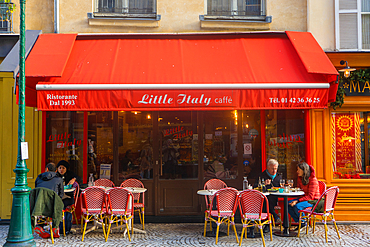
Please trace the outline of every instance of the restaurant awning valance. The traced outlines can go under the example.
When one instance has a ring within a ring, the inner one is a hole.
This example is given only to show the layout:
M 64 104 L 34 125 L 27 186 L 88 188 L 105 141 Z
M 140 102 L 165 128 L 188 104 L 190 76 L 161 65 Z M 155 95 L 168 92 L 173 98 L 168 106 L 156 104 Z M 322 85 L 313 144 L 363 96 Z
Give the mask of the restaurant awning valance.
M 336 81 L 338 73 L 324 52 L 310 33 L 298 32 L 283 32 L 279 33 L 200 34 L 86 35 L 58 34 L 41 34 L 26 61 L 26 86 L 29 94 L 37 93 L 37 100 L 26 101 L 28 105 L 35 106 L 40 110 L 199 110 L 253 109 L 323 108 L 335 98 L 337 87 Z

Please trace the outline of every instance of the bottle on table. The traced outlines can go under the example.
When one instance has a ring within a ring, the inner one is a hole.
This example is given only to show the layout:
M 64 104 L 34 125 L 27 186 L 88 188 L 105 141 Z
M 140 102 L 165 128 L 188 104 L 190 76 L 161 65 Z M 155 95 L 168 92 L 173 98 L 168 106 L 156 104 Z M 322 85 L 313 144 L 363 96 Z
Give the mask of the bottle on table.
M 261 185 L 261 192 L 266 192 L 266 188 L 264 178 L 262 178 Z
M 248 186 L 248 182 L 247 177 L 244 177 L 243 184 L 243 190 L 245 190 L 249 188 Z
M 259 177 L 258 186 L 257 190 L 260 191 L 262 191 L 262 186 L 261 177 Z
M 90 175 L 88 185 L 89 187 L 94 186 L 94 180 L 93 173 L 90 173 Z

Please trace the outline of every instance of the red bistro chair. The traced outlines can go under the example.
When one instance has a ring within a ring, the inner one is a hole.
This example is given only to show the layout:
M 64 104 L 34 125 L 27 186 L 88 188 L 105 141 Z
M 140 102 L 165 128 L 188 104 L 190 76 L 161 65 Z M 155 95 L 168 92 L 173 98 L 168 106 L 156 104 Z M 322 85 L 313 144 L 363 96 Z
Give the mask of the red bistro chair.
M 78 221 L 75 211 L 77 206 L 79 195 L 79 184 L 76 182 L 74 182 L 72 186 L 74 189 L 75 187 L 74 194 L 74 204 L 67 206 L 66 209 L 63 210 L 63 213 L 68 212 L 73 214 L 75 218 L 76 224 L 79 224 Z M 66 236 L 65 231 L 65 222 L 63 218 L 63 232 L 64 236 Z
M 321 196 L 317 202 L 312 208 L 308 208 L 300 211 L 299 226 L 298 233 L 298 237 L 300 236 L 301 220 L 303 219 L 307 219 L 306 223 L 313 219 L 313 234 L 315 231 L 315 221 L 321 221 L 324 223 L 325 231 L 325 239 L 328 244 L 327 230 L 328 232 L 327 221 L 328 216 L 334 224 L 337 234 L 339 239 L 341 239 L 334 217 L 334 210 L 336 202 L 339 192 L 338 186 L 333 186 L 325 191 Z M 319 207 L 322 206 L 321 212 L 316 212 Z M 308 234 L 308 224 L 305 232 Z M 321 201 L 324 197 L 324 201 L 322 203 Z M 319 215 L 321 219 L 317 218 Z
M 121 227 L 125 223 L 129 240 L 131 242 L 131 238 L 128 224 L 129 220 L 133 219 L 133 201 L 134 195 L 128 190 L 124 188 L 120 187 L 110 189 L 106 192 L 107 198 L 107 217 L 109 222 L 108 227 L 107 233 L 105 239 L 107 242 L 110 232 L 112 223 L 121 224 Z M 132 235 L 133 233 L 133 221 L 131 225 L 132 227 Z
M 326 190 L 327 186 L 326 186 L 325 182 L 318 180 L 319 190 L 320 195 L 322 195 Z M 292 218 L 290 218 L 289 223 L 289 228 L 291 227 L 292 223 Z M 282 230 L 282 225 L 280 224 L 281 232 Z M 306 209 L 311 209 L 311 207 L 310 207 Z M 297 224 L 299 223 L 294 223 Z
M 318 181 L 319 187 L 319 192 L 321 196 L 324 192 L 325 192 L 327 187 L 325 183 L 326 182 L 320 181 Z
M 111 180 L 107 179 L 98 179 L 97 181 L 96 179 L 94 186 L 113 187 L 111 188 L 115 187 L 114 183 Z
M 237 208 L 238 202 L 238 190 L 231 188 L 224 188 L 217 191 L 213 196 L 213 200 L 216 200 L 216 209 L 212 209 L 213 202 L 211 202 L 209 207 L 206 213 L 204 229 L 204 237 L 206 234 L 207 222 L 215 222 L 217 226 L 216 235 L 216 245 L 218 242 L 219 227 L 223 222 L 228 226 L 227 235 L 229 235 L 229 228 L 230 224 L 232 225 L 235 235 L 237 243 L 239 242 L 237 234 L 234 220 L 235 212 Z
M 105 192 L 104 188 L 92 186 L 94 187 L 89 187 L 84 190 L 81 195 L 83 201 L 82 206 L 82 213 L 81 226 L 84 221 L 84 226 L 82 234 L 82 241 L 84 240 L 85 234 L 89 232 L 98 228 L 98 225 L 101 225 L 103 229 L 104 237 L 106 236 L 105 229 L 105 224 L 103 220 L 106 213 L 106 201 Z M 90 221 L 94 221 L 94 226 L 86 232 L 87 223 Z
M 134 213 L 136 210 L 139 214 L 140 222 L 142 225 L 144 231 L 145 229 L 144 221 L 145 201 L 145 192 L 141 193 L 133 193 L 134 197 Z M 121 183 L 120 187 L 126 187 L 141 188 L 145 188 L 143 184 L 140 180 L 131 178 L 126 180 Z
M 226 183 L 219 179 L 209 179 L 204 185 L 204 190 L 217 190 L 222 189 L 227 187 Z M 205 198 L 206 206 L 205 217 L 207 217 L 207 213 L 214 196 L 215 195 L 211 195 L 207 196 L 206 194 Z M 212 224 L 210 224 L 210 230 L 212 230 Z
M 252 190 L 248 189 L 243 191 L 239 194 L 239 204 L 241 216 L 241 219 L 243 227 L 239 244 L 239 246 L 241 245 L 244 233 L 247 238 L 247 234 L 246 227 L 254 227 L 256 224 L 260 230 L 263 243 L 264 247 L 265 247 L 265 242 L 263 232 L 263 226 L 268 224 L 270 228 L 270 237 L 271 241 L 273 240 L 272 235 L 272 224 L 271 220 L 272 216 L 269 212 L 269 206 L 266 207 L 267 213 L 262 212 L 264 201 L 268 206 L 268 201 L 267 197 L 257 190 Z

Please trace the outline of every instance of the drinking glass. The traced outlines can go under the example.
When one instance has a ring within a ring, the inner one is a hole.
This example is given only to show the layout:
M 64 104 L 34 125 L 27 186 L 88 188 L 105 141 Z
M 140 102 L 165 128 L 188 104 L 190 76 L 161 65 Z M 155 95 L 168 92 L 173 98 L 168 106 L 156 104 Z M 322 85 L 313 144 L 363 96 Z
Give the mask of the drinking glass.
M 294 183 L 292 179 L 289 179 L 288 182 L 289 187 L 292 188 Z
M 282 187 L 283 188 L 285 184 L 285 179 L 280 179 L 280 187 Z

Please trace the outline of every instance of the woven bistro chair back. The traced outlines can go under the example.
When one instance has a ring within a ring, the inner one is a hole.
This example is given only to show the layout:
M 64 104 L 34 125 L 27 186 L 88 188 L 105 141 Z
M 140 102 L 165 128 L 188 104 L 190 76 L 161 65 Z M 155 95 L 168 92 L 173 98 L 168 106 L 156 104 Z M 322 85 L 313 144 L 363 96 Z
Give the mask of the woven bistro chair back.
M 236 189 L 232 188 L 225 188 L 217 191 L 214 196 L 214 199 L 216 199 L 217 211 L 220 213 L 230 212 L 231 213 L 235 213 L 237 206 L 238 192 Z
M 127 187 L 140 188 L 144 188 L 144 186 L 142 182 L 140 180 L 131 178 L 126 180 L 121 183 L 120 187 Z M 139 200 L 141 194 L 139 193 L 134 193 L 134 199 L 135 201 Z M 142 193 L 143 195 L 143 201 L 144 199 L 144 193 Z
M 321 196 L 324 192 L 325 192 L 327 187 L 325 183 L 322 181 L 318 181 L 319 187 L 319 192 Z
M 99 179 L 95 181 L 95 186 L 111 187 L 115 187 L 114 183 L 111 180 L 107 179 Z
M 255 190 L 252 190 L 248 189 L 243 191 L 239 194 L 239 203 L 241 216 L 243 217 L 243 215 L 249 217 L 255 217 L 258 219 L 262 214 L 263 203 L 265 199 L 264 195 L 260 192 Z M 267 206 L 266 211 L 267 209 L 267 213 L 266 215 L 270 212 Z
M 227 187 L 226 183 L 219 179 L 209 179 L 204 185 L 204 190 L 217 190 L 222 189 Z M 205 198 L 207 209 L 208 209 L 210 203 L 212 202 L 214 195 L 209 195 L 211 196 L 205 196 Z
M 83 212 L 84 211 L 86 210 L 89 214 L 100 214 L 105 208 L 105 191 L 104 189 L 99 187 L 93 186 L 94 187 L 89 187 L 84 190 L 81 194 L 84 201 L 84 204 L 85 208 L 83 208 Z
M 131 207 L 129 207 L 130 197 L 133 198 L 133 194 L 128 190 L 124 188 L 119 187 L 115 187 L 115 188 L 110 189 L 106 192 L 107 198 L 107 203 L 108 213 L 110 214 L 112 213 L 116 215 L 124 215 L 128 214 L 125 212 L 129 212 L 131 214 L 133 207 L 133 200 L 131 200 Z

